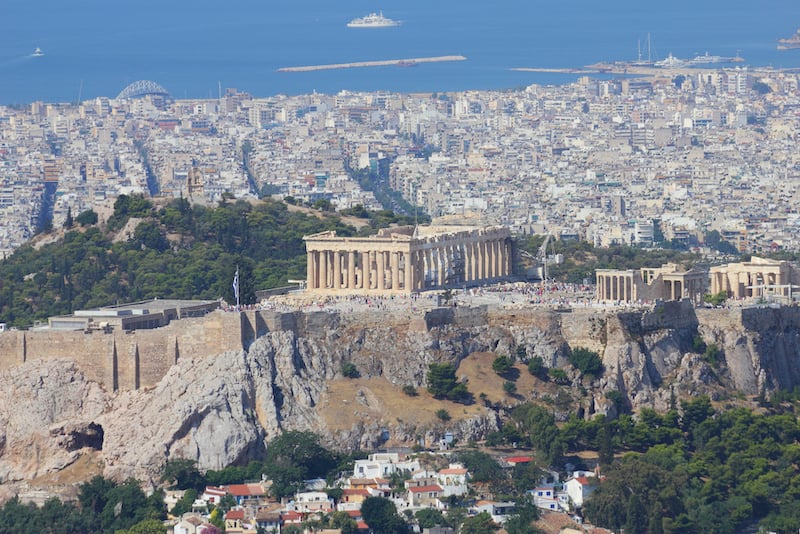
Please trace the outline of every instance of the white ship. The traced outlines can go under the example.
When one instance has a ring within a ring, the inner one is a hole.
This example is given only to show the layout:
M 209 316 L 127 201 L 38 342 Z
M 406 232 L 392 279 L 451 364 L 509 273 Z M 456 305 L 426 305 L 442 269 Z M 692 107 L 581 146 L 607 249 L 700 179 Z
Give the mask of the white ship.
M 32 55 L 34 57 L 40 57 L 45 55 L 41 49 L 41 48 L 37 47 Z
M 711 55 L 706 51 L 704 55 L 698 55 L 689 61 L 690 64 L 703 64 L 716 63 L 725 62 L 731 58 L 725 58 L 721 56 L 715 55 Z
M 653 64 L 657 67 L 666 68 L 677 68 L 686 66 L 686 61 L 678 58 L 669 53 L 667 58 L 656 62 Z
M 379 13 L 371 13 L 364 17 L 354 19 L 347 24 L 347 27 L 356 28 L 378 28 L 399 26 L 401 22 L 384 17 L 381 12 Z

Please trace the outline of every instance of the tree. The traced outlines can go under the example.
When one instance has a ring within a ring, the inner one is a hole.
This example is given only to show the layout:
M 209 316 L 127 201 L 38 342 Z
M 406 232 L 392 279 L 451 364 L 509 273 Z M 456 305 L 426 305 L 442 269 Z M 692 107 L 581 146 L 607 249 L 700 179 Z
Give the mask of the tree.
M 552 465 L 560 459 L 566 448 L 564 440 L 556 423 L 554 415 L 545 408 L 536 404 L 529 403 L 518 406 L 511 415 L 518 423 L 521 430 L 528 435 L 532 445 L 541 452 L 543 460 L 548 464 Z
M 465 401 L 469 399 L 470 395 L 466 388 L 465 384 L 457 382 L 455 373 L 456 369 L 453 364 L 445 363 L 441 364 L 435 363 L 431 363 L 429 367 L 427 375 L 427 389 L 433 396 L 439 399 L 445 398 L 456 401 Z
M 192 506 L 198 495 L 198 491 L 194 489 L 188 489 L 181 498 L 169 512 L 175 517 L 179 517 L 188 512 L 192 511 Z
M 304 431 L 288 431 L 278 436 L 268 443 L 264 471 L 273 482 L 272 490 L 273 496 L 280 497 L 291 495 L 302 486 L 302 481 L 316 477 L 324 477 L 328 471 L 336 467 L 338 462 L 336 457 L 329 451 L 320 445 L 318 436 L 310 432 Z
M 460 534 L 491 534 L 501 528 L 495 523 L 487 512 L 480 512 L 480 513 L 472 517 L 465 519 L 461 527 Z
M 533 356 L 528 362 L 527 367 L 530 374 L 542 380 L 547 380 L 548 376 L 547 369 L 544 365 L 543 359 L 538 356 Z
M 534 534 L 538 532 L 537 529 L 532 526 L 532 522 L 539 518 L 539 510 L 534 504 L 527 500 L 522 502 L 518 502 L 513 513 L 504 524 L 504 528 L 508 534 Z
M 604 369 L 602 361 L 598 354 L 598 353 L 582 347 L 578 347 L 570 351 L 569 359 L 570 363 L 584 375 L 598 376 L 602 374 Z
M 83 484 L 79 488 L 79 494 L 78 499 L 81 509 L 90 518 L 90 526 L 92 531 L 100 531 L 102 527 L 100 520 L 100 516 L 104 509 L 108 501 L 108 494 L 117 486 L 114 482 L 97 475 L 88 482 Z
M 161 510 L 151 510 L 147 499 L 136 480 L 131 478 L 106 493 L 107 501 L 100 515 L 100 519 L 103 530 L 113 532 L 128 528 L 139 522 L 149 518 L 157 518 L 164 515 L 163 504 Z
M 206 485 L 206 481 L 197 468 L 196 461 L 183 458 L 175 458 L 167 461 L 161 476 L 161 481 L 171 483 L 171 489 L 187 489 L 191 488 L 200 491 L 204 489 Z
M 709 397 L 704 395 L 695 399 L 684 401 L 681 404 L 683 414 L 681 420 L 684 431 L 691 432 L 699 425 L 714 414 L 714 410 L 711 404 Z
M 407 525 L 398 514 L 395 505 L 388 499 L 381 497 L 368 497 L 362 502 L 361 509 L 361 515 L 374 534 L 402 534 L 408 531 Z
M 333 211 L 333 206 L 330 200 L 326 199 L 318 199 L 313 203 L 312 207 L 321 211 Z
M 436 526 L 441 526 L 446 524 L 446 521 L 441 511 L 436 509 L 427 508 L 417 511 L 414 516 L 420 528 L 423 529 L 432 528 Z
M 452 418 L 447 410 L 442 408 L 436 411 L 436 417 L 442 421 L 446 422 L 450 420 Z
M 359 378 L 360 374 L 355 364 L 351 362 L 346 362 L 342 364 L 342 374 L 347 378 Z
M 163 524 L 163 522 L 156 519 L 147 519 L 133 525 L 129 529 L 117 531 L 116 534 L 166 534 L 168 530 L 167 526 Z
M 502 376 L 508 373 L 513 367 L 513 363 L 509 357 L 505 355 L 499 355 L 493 360 L 492 367 L 493 371 L 498 375 Z
M 458 453 L 458 460 L 464 464 L 470 473 L 472 482 L 490 482 L 496 484 L 500 482 L 505 482 L 507 478 L 506 473 L 494 458 L 488 454 L 477 450 L 466 450 Z
M 505 381 L 503 384 L 503 388 L 506 394 L 510 395 L 514 395 L 517 391 L 517 387 L 515 383 L 511 381 Z
M 154 221 L 143 221 L 137 225 L 134 231 L 134 241 L 136 245 L 160 252 L 164 251 L 170 246 L 159 224 Z
M 358 529 L 358 524 L 347 512 L 339 511 L 334 511 L 330 518 L 330 526 L 335 529 L 340 529 L 341 534 L 354 534 Z
M 74 226 L 74 222 L 73 217 L 71 211 L 71 207 L 68 207 L 68 208 L 64 224 L 64 228 L 68 230 L 72 228 Z
M 434 363 L 430 363 L 427 374 L 427 389 L 435 398 L 445 398 L 448 394 L 456 385 L 455 366 L 447 363 L 442 364 Z
M 98 215 L 94 210 L 90 209 L 82 212 L 76 217 L 75 221 L 83 227 L 92 225 L 98 223 Z

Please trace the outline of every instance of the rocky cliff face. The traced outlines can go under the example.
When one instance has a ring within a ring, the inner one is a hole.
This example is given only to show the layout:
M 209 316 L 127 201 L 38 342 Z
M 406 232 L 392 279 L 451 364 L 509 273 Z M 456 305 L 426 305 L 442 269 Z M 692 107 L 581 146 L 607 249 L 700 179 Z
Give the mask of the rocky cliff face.
M 257 338 L 247 350 L 227 352 L 212 358 L 196 359 L 184 354 L 155 387 L 112 394 L 91 382 L 69 361 L 33 361 L 0 375 L 0 476 L 4 482 L 27 480 L 64 469 L 87 453 L 100 456 L 105 476 L 155 480 L 166 459 L 177 457 L 196 459 L 201 469 L 217 468 L 258 456 L 270 439 L 283 429 L 308 429 L 320 433 L 330 444 L 343 448 L 370 448 L 390 444 L 434 443 L 448 431 L 459 441 L 478 439 L 499 426 L 499 415 L 509 400 L 470 405 L 439 404 L 424 393 L 416 399 L 398 393 L 404 384 L 424 389 L 425 372 L 431 362 L 462 362 L 460 369 L 474 394 L 489 390 L 493 373 L 470 374 L 489 367 L 495 354 L 542 358 L 547 366 L 565 366 L 574 384 L 564 390 L 571 401 L 556 408 L 565 414 L 580 409 L 589 414 L 616 410 L 605 394 L 616 389 L 634 410 L 644 406 L 664 409 L 677 397 L 702 393 L 717 394 L 733 387 L 750 396 L 800 384 L 798 331 L 800 312 L 797 308 L 740 310 L 694 310 L 686 304 L 668 303 L 651 311 L 626 313 L 587 309 L 564 313 L 542 310 L 435 310 L 425 316 L 343 316 L 327 313 L 297 314 L 294 329 L 270 332 Z M 566 364 L 570 347 L 587 347 L 601 354 L 606 371 L 599 379 L 582 378 Z M 554 385 L 537 382 L 526 374 L 520 376 L 517 402 L 537 398 Z M 698 338 L 720 350 L 716 360 L 695 352 Z M 342 362 L 354 363 L 362 376 L 355 381 L 341 377 Z M 433 409 L 444 405 L 454 417 L 446 424 L 432 416 Z

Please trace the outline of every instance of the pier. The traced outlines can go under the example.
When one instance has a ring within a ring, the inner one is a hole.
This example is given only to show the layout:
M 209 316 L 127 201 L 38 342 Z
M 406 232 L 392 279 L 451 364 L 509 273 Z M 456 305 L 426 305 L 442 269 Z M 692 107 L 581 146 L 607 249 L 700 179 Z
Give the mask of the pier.
M 384 60 L 318 65 L 287 67 L 277 69 L 278 72 L 304 72 L 339 69 L 366 67 L 395 66 L 406 66 L 424 63 L 450 62 L 453 61 L 463 61 L 467 59 L 465 56 L 457 55 L 452 55 L 448 56 L 444 56 L 413 58 Z

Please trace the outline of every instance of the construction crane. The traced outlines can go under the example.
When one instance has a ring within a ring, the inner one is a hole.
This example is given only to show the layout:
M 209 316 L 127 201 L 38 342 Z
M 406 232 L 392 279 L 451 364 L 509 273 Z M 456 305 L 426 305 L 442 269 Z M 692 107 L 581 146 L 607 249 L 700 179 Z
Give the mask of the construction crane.
M 537 277 L 542 280 L 547 280 L 548 275 L 547 266 L 547 248 L 552 237 L 552 234 L 546 234 L 545 238 L 536 255 L 535 256 L 523 250 L 520 251 L 520 255 L 534 262 L 533 273 L 531 273 L 531 278 Z

